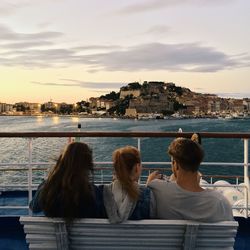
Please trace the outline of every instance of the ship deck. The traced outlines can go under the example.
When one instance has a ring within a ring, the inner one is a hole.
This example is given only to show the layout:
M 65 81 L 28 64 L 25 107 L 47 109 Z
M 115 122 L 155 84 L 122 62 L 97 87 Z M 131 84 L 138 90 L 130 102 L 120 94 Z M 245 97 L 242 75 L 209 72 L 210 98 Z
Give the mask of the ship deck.
M 45 162 L 33 162 L 31 157 L 28 162 L 19 164 L 13 163 L 0 163 L 0 171 L 11 171 L 12 166 L 16 170 L 27 171 L 27 183 L 24 185 L 0 185 L 0 250 L 24 249 L 28 249 L 25 239 L 23 229 L 19 222 L 19 215 L 32 215 L 32 213 L 28 208 L 29 201 L 32 199 L 32 194 L 39 183 L 34 183 L 34 172 L 37 171 L 37 165 L 43 166 L 38 170 L 47 170 L 51 165 L 51 163 Z M 244 140 L 244 162 L 219 162 L 204 162 L 203 165 L 213 165 L 233 167 L 242 167 L 244 170 L 244 176 L 229 176 L 230 180 L 234 178 L 234 183 L 237 188 L 240 180 L 243 181 L 243 186 L 245 194 L 245 207 L 241 207 L 244 211 L 243 216 L 234 218 L 239 222 L 239 227 L 236 238 L 234 249 L 241 250 L 249 249 L 250 241 L 250 219 L 248 215 L 249 178 L 248 173 L 249 164 L 248 159 L 249 152 L 248 147 L 248 141 L 250 137 L 250 133 L 200 133 L 203 138 L 235 138 L 240 140 Z M 129 137 L 136 138 L 139 150 L 141 146 L 140 139 L 147 137 L 162 138 L 187 137 L 191 137 L 192 133 L 158 132 L 32 132 L 28 133 L 0 133 L 0 138 L 19 138 L 28 139 L 28 155 L 32 156 L 32 142 L 34 138 L 64 137 L 66 141 L 87 137 Z M 111 182 L 111 167 L 107 168 L 112 162 L 96 162 L 97 167 L 96 170 L 100 174 L 98 181 L 100 183 Z M 169 167 L 166 171 L 170 168 L 170 162 L 143 162 L 143 166 L 152 165 L 162 168 L 169 165 Z M 211 185 L 215 178 L 222 179 L 228 176 L 216 176 L 205 176 Z M 140 180 L 141 184 L 145 183 L 147 172 Z M 149 172 L 155 169 L 146 168 Z M 104 174 L 104 168 L 107 172 Z M 5 168 L 7 165 L 9 168 Z

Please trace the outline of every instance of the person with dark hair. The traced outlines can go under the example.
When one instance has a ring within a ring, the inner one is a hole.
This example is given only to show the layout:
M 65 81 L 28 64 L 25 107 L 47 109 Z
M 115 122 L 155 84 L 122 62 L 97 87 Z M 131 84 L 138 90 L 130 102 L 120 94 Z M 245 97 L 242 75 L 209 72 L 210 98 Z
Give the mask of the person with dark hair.
M 140 186 L 138 182 L 142 169 L 141 162 L 140 153 L 137 148 L 130 146 L 125 146 L 127 147 L 120 148 L 114 151 L 113 156 L 114 176 L 114 180 L 111 184 L 103 185 L 103 193 L 104 203 L 107 215 L 111 223 L 120 223 L 128 219 L 147 219 L 154 216 L 154 198 L 152 193 L 149 188 Z
M 190 139 L 182 138 L 176 138 L 170 145 L 168 149 L 168 153 L 171 157 L 172 165 L 172 170 L 175 178 L 175 182 L 164 181 L 156 179 L 158 177 L 158 173 L 154 172 L 149 176 L 148 185 L 152 190 L 155 196 L 157 209 L 156 214 L 156 218 L 167 219 L 178 219 L 195 220 L 205 222 L 213 222 L 229 220 L 233 220 L 232 207 L 223 195 L 216 191 L 207 189 L 203 189 L 200 185 L 200 176 L 198 170 L 204 156 L 204 152 L 200 144 Z
M 105 211 L 103 203 L 102 193 L 97 186 L 94 185 L 90 179 L 90 174 L 93 174 L 93 166 L 92 151 L 87 144 L 80 142 L 74 142 L 69 144 L 68 145 L 63 154 L 60 155 L 55 165 L 50 172 L 47 179 L 42 183 L 40 185 L 33 199 L 30 204 L 30 209 L 34 212 L 38 212 L 43 211 L 46 216 L 51 217 L 61 217 L 71 221 L 75 218 L 92 217 L 104 217 Z

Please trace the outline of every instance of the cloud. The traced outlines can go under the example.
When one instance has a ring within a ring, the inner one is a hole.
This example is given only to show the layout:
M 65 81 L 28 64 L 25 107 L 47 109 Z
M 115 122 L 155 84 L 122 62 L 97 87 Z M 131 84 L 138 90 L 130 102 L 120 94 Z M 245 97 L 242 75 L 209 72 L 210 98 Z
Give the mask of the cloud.
M 61 83 L 55 83 L 47 82 L 43 83 L 45 82 L 41 83 L 43 82 L 32 81 L 31 83 L 36 85 L 49 86 L 65 87 L 79 86 L 79 84 Z
M 21 8 L 25 5 L 26 5 L 26 1 L 25 3 L 19 3 L 16 1 L 7 1 L 1 0 L 0 3 L 0 15 L 3 16 L 9 15 L 13 13 L 17 10 Z
M 159 35 L 162 36 L 166 34 L 169 34 L 170 30 L 171 30 L 170 27 L 169 27 L 165 25 L 156 25 L 152 27 L 143 33 L 144 34 L 154 35 L 159 36 Z
M 248 54 L 244 53 L 233 55 L 229 55 L 212 47 L 204 46 L 198 43 L 175 44 L 157 43 L 140 44 L 135 46 L 123 47 L 116 45 L 97 44 L 93 45 L 84 45 L 76 47 L 67 45 L 66 49 L 62 47 L 54 40 L 64 35 L 60 32 L 48 31 L 32 33 L 19 33 L 12 30 L 6 26 L 0 24 L 0 60 L 1 66 L 13 67 L 14 66 L 19 66 L 32 69 L 37 68 L 69 67 L 73 65 L 82 65 L 83 69 L 89 72 L 108 71 L 153 71 L 157 70 L 174 71 L 201 72 L 214 72 L 222 70 L 231 69 L 250 66 L 250 58 Z M 146 33 L 153 34 L 168 32 L 169 28 L 165 26 L 158 25 L 151 28 Z
M 111 45 L 85 45 L 87 46 L 82 46 L 71 48 L 74 49 L 76 51 L 82 51 L 89 50 L 87 51 L 94 50 L 112 50 L 119 49 L 123 48 L 121 46 Z
M 1 44 L 1 48 L 14 49 L 22 49 L 35 47 L 39 47 L 52 45 L 55 43 L 48 41 L 34 41 L 30 42 L 21 42 L 15 43 Z
M 41 39 L 52 39 L 57 38 L 63 36 L 63 33 L 59 32 L 55 32 L 49 31 L 45 32 L 29 33 L 19 33 L 12 30 L 6 26 L 2 24 L 0 24 L 0 41 L 25 41 Z
M 46 2 L 51 2 L 51 0 L 42 0 L 44 1 L 36 0 L 1 0 L 0 3 L 0 14 L 1 16 L 5 16 L 13 14 L 17 11 L 22 8 L 28 7 L 32 5 L 37 5 L 39 2 L 39 5 L 42 1 L 43 5 Z M 64 0 L 53 0 L 53 3 L 57 2 L 61 2 Z
M 109 89 L 110 87 L 111 89 L 123 87 L 124 83 L 118 82 L 89 82 L 78 80 L 65 78 L 63 79 L 59 79 L 61 80 L 75 83 L 79 84 L 80 87 L 87 88 L 92 88 L 96 89 L 101 88 L 101 89 L 105 88 Z
M 117 14 L 132 14 L 152 11 L 161 10 L 165 8 L 168 8 L 180 5 L 191 5 L 200 6 L 215 5 L 226 4 L 231 2 L 235 2 L 236 0 L 185 0 L 148 0 L 146 1 L 144 0 L 139 3 L 134 4 L 126 6 L 117 11 Z
M 77 56 L 73 50 L 69 49 L 48 48 L 44 49 L 40 48 L 35 49 L 29 48 L 30 49 L 11 50 L 6 52 L 0 52 L 0 61 L 2 66 L 7 66 L 11 67 L 16 66 L 20 66 L 26 68 L 39 68 L 60 67 L 68 67 L 74 64 L 78 64 L 82 63 L 82 56 Z
M 120 14 L 131 14 L 150 11 L 161 9 L 164 7 L 167 7 L 178 4 L 179 1 L 171 0 L 166 1 L 164 0 L 152 0 L 150 1 L 144 1 L 140 3 L 129 5 L 125 7 L 124 7 L 117 11 Z
M 71 87 L 75 86 L 77 87 L 91 89 L 95 89 L 96 91 L 100 91 L 100 89 L 118 89 L 123 86 L 124 86 L 124 83 L 118 82 L 89 82 L 73 79 L 59 79 L 59 81 L 67 82 L 65 83 L 58 83 L 44 82 L 32 81 L 31 83 L 33 84 L 47 86 L 66 87 Z
M 250 60 L 249 56 L 231 56 L 215 49 L 216 48 L 202 46 L 198 44 L 173 44 L 152 43 L 130 47 L 125 50 L 122 50 L 85 56 L 85 58 L 90 66 L 90 70 L 96 71 L 100 70 L 109 71 L 136 71 L 141 70 L 143 71 L 154 70 L 201 72 L 215 72 L 221 70 L 230 69 L 249 66 Z

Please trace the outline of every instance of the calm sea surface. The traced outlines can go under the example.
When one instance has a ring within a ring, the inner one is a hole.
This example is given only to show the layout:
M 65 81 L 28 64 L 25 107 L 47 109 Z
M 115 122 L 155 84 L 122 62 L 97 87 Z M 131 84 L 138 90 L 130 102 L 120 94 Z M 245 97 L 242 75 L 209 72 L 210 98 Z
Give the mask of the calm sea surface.
M 208 119 L 159 120 L 134 120 L 95 118 L 57 117 L 10 117 L 0 116 L 0 132 L 7 132 L 49 131 L 77 131 L 77 124 L 80 123 L 82 127 L 80 131 L 172 131 L 177 132 L 180 127 L 185 132 L 250 132 L 250 119 L 236 119 L 230 120 Z M 243 141 L 238 139 L 203 139 L 202 143 L 206 154 L 205 161 L 210 162 L 243 162 Z M 17 138 L 0 138 L 0 168 L 9 168 L 8 163 L 23 163 L 28 162 L 28 140 Z M 87 142 L 93 150 L 95 161 L 111 161 L 112 152 L 115 148 L 127 145 L 137 145 L 137 140 L 128 138 L 82 138 L 81 140 Z M 67 138 L 38 138 L 33 141 L 32 161 L 36 162 L 53 162 L 57 157 L 67 142 Z M 171 140 L 158 138 L 155 139 L 145 138 L 141 140 L 142 161 L 169 161 L 170 159 L 166 154 L 166 150 Z M 243 167 L 202 166 L 202 172 L 205 174 L 243 175 Z M 26 174 L 15 171 L 10 171 L 6 172 L 0 171 L 0 182 L 3 184 L 14 183 L 26 183 Z

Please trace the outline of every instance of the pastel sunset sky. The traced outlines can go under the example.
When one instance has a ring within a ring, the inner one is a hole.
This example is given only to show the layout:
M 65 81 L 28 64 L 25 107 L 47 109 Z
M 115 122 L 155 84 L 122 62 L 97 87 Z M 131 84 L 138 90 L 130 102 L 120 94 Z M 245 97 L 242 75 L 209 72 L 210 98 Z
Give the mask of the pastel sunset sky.
M 0 0 L 0 102 L 13 103 L 20 101 L 37 102 L 45 102 L 51 99 L 56 102 L 66 102 L 71 103 L 108 93 L 113 90 L 118 91 L 121 86 L 134 81 L 158 81 L 173 82 L 180 86 L 187 87 L 194 91 L 204 93 L 214 93 L 224 97 L 250 97 L 250 0 L 244 0 L 90 0 Z

